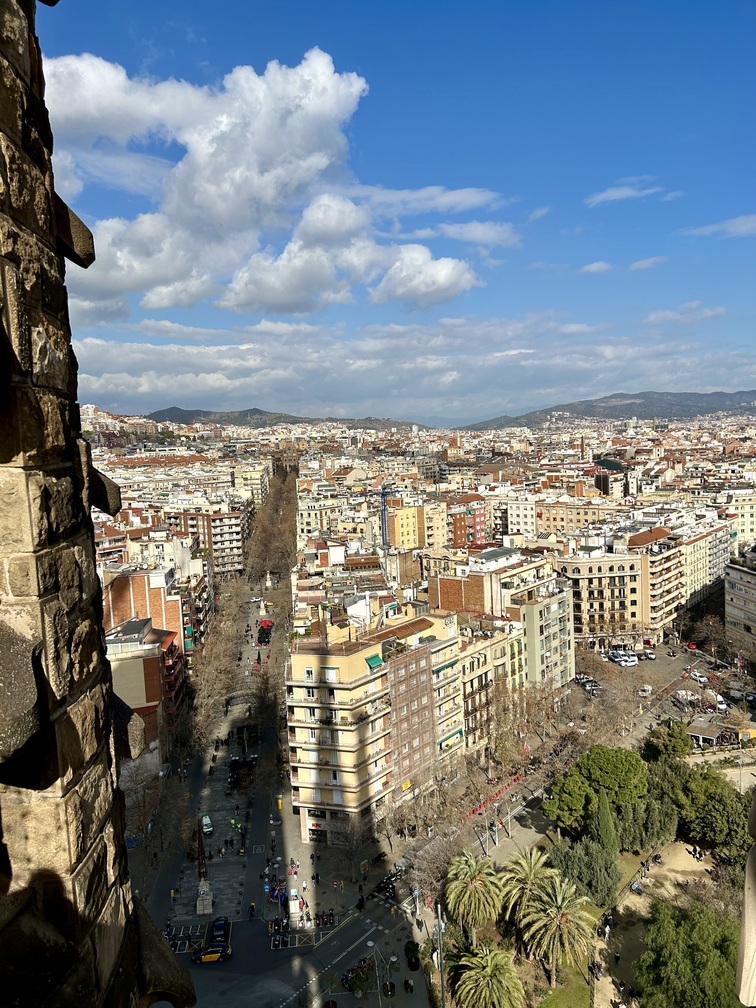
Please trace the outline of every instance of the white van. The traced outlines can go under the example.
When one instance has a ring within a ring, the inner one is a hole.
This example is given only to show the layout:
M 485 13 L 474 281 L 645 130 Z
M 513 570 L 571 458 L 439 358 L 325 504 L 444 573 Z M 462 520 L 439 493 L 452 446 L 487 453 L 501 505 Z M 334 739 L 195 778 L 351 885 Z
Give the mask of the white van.
M 213 825 L 209 816 L 204 814 L 201 818 L 201 826 L 203 834 L 210 836 L 213 832 Z

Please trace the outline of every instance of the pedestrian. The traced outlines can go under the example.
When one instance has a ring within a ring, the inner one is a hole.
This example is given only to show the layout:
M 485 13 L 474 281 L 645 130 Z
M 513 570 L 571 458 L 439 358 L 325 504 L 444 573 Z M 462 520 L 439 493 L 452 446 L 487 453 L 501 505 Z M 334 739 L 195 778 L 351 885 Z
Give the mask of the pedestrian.
M 240 809 L 239 808 L 239 804 L 237 803 L 235 807 L 235 813 L 238 815 Z
M 414 993 L 414 980 L 411 978 L 409 978 L 409 993 Z
M 693 846 L 692 850 L 691 852 L 693 857 L 697 860 L 698 854 L 698 850 L 696 846 Z
M 319 885 L 320 881 L 320 876 L 319 872 L 316 872 L 315 875 L 315 879 L 316 885 Z
M 227 849 L 229 845 L 229 840 L 227 837 L 224 841 L 224 844 Z
M 604 931 L 604 935 L 605 941 L 607 941 L 608 942 L 610 934 L 610 928 L 609 924 L 606 924 L 605 927 Z
M 404 988 L 405 992 L 409 992 L 409 979 L 405 977 L 404 984 Z
M 311 864 L 314 864 L 315 860 L 315 853 L 313 852 L 311 852 L 310 857 Z
M 617 951 L 614 954 L 614 961 L 615 965 L 619 965 L 620 961 L 620 955 Z
M 342 879 L 340 882 L 340 888 L 343 893 L 344 890 L 344 882 Z
M 299 870 L 300 866 L 300 860 L 298 859 L 296 859 L 296 867 L 297 871 Z
M 320 853 L 317 849 L 316 852 L 315 851 L 317 861 L 321 860 L 320 859 Z
M 230 839 L 229 837 L 229 846 L 232 850 L 234 846 L 234 840 L 232 836 Z
M 250 921 L 254 918 L 255 914 L 255 904 L 254 902 L 250 902 L 248 910 L 249 914 L 249 919 Z
M 303 879 L 302 890 L 305 894 L 307 891 L 307 881 Z
M 619 992 L 621 996 L 624 994 L 625 987 L 625 983 L 624 980 L 620 980 L 619 983 Z

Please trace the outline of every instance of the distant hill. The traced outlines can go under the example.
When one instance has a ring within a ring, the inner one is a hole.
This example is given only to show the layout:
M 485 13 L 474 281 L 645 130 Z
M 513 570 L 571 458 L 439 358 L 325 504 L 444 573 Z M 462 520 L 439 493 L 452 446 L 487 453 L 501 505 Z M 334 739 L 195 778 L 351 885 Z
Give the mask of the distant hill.
M 369 417 L 358 419 L 335 417 L 315 418 L 272 412 L 256 408 L 234 411 L 189 410 L 174 406 L 148 414 L 146 418 L 159 423 L 166 422 L 189 425 L 199 422 L 214 424 L 245 426 L 255 429 L 281 424 L 297 425 L 302 424 L 315 424 L 325 422 L 339 423 L 351 428 L 382 430 L 388 430 L 394 427 L 404 429 L 412 427 L 412 421 L 400 421 L 387 418 Z
M 756 415 L 756 390 L 748 391 L 700 393 L 688 392 L 653 392 L 625 393 L 619 392 L 597 399 L 576 401 L 526 413 L 515 417 L 503 416 L 467 426 L 463 430 L 482 431 L 516 426 L 539 427 L 556 413 L 567 414 L 576 418 L 594 418 L 621 419 L 635 416 L 641 419 L 688 419 L 724 412 Z

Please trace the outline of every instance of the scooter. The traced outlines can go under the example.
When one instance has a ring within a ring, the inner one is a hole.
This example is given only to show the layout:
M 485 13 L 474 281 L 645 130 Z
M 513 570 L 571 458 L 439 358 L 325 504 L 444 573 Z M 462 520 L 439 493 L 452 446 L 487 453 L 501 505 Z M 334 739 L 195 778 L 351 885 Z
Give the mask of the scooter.
M 334 912 L 332 908 L 329 912 L 329 918 L 328 922 L 330 926 L 334 926 Z
M 321 913 L 320 911 L 316 911 L 315 916 L 315 924 L 317 928 L 321 927 Z

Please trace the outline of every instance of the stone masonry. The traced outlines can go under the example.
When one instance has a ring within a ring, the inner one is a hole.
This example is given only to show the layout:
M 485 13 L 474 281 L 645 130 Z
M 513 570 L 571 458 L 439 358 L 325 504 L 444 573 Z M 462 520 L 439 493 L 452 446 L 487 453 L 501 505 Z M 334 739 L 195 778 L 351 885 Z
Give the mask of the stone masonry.
M 0 0 L 0 651 L 0 1001 L 6 1006 L 138 1006 L 164 997 L 178 1007 L 195 1003 L 190 979 L 132 894 L 125 859 L 122 798 L 117 788 L 118 737 L 139 741 L 132 716 L 113 717 L 124 708 L 114 702 L 101 622 L 101 594 L 95 570 L 90 503 L 112 514 L 121 506 L 116 488 L 91 468 L 87 445 L 82 437 L 64 277 L 64 257 L 85 268 L 95 260 L 91 233 L 54 193 L 51 159 L 53 142 L 45 104 L 40 49 L 34 32 L 35 0 Z M 123 734 L 113 730 L 130 719 Z

